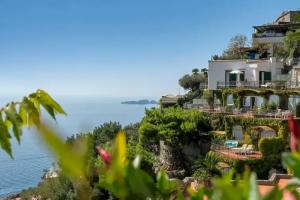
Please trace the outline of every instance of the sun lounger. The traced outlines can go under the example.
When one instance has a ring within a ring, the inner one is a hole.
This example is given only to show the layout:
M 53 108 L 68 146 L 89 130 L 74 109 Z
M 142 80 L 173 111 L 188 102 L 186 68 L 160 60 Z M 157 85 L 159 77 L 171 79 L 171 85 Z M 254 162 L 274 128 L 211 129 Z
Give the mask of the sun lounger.
M 249 144 L 245 150 L 245 154 L 253 154 L 254 150 L 253 144 L 252 146 L 250 143 L 250 146 Z
M 246 149 L 247 148 L 247 144 L 243 144 L 242 147 L 238 148 L 233 148 L 231 149 L 235 152 L 233 153 L 239 154 L 243 154 L 243 153 Z

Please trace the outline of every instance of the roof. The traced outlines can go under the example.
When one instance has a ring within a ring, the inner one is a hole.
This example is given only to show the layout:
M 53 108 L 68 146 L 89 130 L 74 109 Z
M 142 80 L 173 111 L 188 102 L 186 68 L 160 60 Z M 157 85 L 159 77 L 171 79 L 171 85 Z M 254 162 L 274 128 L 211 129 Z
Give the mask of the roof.
M 240 62 L 253 63 L 257 63 L 266 62 L 270 60 L 268 59 L 235 59 L 227 60 L 223 59 L 225 60 L 210 60 L 207 62 Z
M 168 94 L 169 95 L 162 96 L 161 99 L 162 103 L 177 103 L 177 100 L 182 96 L 179 95 L 175 96 Z
M 285 33 L 286 32 L 289 30 L 291 30 L 295 29 L 300 28 L 300 23 L 290 23 L 282 24 L 272 23 L 270 24 L 266 24 L 257 26 L 253 26 L 257 31 L 262 32 L 269 30 L 275 30 L 279 31 L 278 30 Z
M 259 32 L 263 32 L 269 30 L 273 30 L 280 31 L 284 33 L 285 33 L 289 30 L 293 30 L 299 28 L 300 28 L 300 24 L 298 21 L 298 14 L 300 17 L 300 10 L 296 10 L 292 11 L 286 11 L 284 12 L 279 16 L 277 18 L 274 22 L 257 26 L 252 26 Z M 288 14 L 290 15 L 288 19 L 284 18 L 284 16 L 288 15 Z

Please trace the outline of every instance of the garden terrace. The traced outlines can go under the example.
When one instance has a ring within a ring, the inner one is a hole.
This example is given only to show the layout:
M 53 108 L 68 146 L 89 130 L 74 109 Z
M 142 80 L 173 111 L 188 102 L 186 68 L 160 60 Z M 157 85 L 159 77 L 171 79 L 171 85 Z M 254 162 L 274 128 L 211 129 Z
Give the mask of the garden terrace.
M 239 160 L 260 159 L 262 158 L 262 154 L 258 151 L 254 151 L 250 154 L 239 154 L 235 153 L 232 149 L 228 148 L 220 147 L 222 148 L 212 148 L 212 152 L 213 151 L 219 155 L 219 156 L 223 156 L 231 159 L 238 160 Z
M 245 99 L 245 97 L 250 96 L 262 97 L 264 100 L 264 105 L 268 105 L 271 95 L 275 95 L 279 97 L 279 99 L 278 108 L 284 110 L 288 110 L 288 101 L 289 97 L 294 96 L 299 96 L 300 98 L 300 89 L 291 88 L 289 89 L 283 89 L 261 88 L 252 89 L 242 88 L 224 88 L 222 89 L 216 90 L 213 92 L 215 97 L 219 100 L 222 106 L 227 106 L 227 99 L 229 95 L 232 95 L 233 99 L 234 106 L 239 109 L 245 107 L 244 103 Z
M 245 118 L 261 118 L 277 120 L 287 120 L 288 115 L 290 115 L 290 112 L 288 111 L 267 112 L 263 112 L 254 110 L 246 109 L 235 109 L 228 111 L 221 107 L 217 107 L 212 109 L 206 108 L 199 108 L 199 111 L 210 115 L 220 115 L 233 116 L 231 117 L 237 116 Z
M 300 87 L 300 82 L 290 81 L 267 81 L 269 82 L 261 81 L 230 81 L 224 82 L 218 81 L 217 83 L 217 87 L 218 89 L 229 88 L 260 88 L 279 89 L 299 89 Z

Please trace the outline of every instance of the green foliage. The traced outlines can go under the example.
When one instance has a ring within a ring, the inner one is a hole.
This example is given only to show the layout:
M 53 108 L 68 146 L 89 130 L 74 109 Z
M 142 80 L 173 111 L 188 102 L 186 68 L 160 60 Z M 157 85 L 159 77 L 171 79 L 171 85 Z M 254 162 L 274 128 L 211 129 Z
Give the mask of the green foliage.
M 30 126 L 34 125 L 38 127 L 40 124 L 40 120 L 41 114 L 40 107 L 42 106 L 48 113 L 50 115 L 55 119 L 56 114 L 66 114 L 59 104 L 48 94 L 44 91 L 39 89 L 34 93 L 30 94 L 28 97 L 24 97 L 22 101 L 12 102 L 7 104 L 4 108 L 0 109 L 0 145 L 2 149 L 12 157 L 11 141 L 11 131 L 19 143 L 22 133 L 22 126 Z
M 85 199 L 96 198 L 101 195 L 92 196 L 99 192 L 99 188 L 90 189 L 86 183 L 85 153 L 89 147 L 78 142 L 77 137 L 84 141 L 88 138 L 94 138 L 92 132 L 86 135 L 82 134 L 69 139 L 66 145 L 56 132 L 46 125 L 40 122 L 40 106 L 49 105 L 52 109 L 45 108 L 51 115 L 64 112 L 48 101 L 40 100 L 34 95 L 25 98 L 23 108 L 18 111 L 21 102 L 12 103 L 0 111 L 2 116 L 0 125 L 5 125 L 7 131 L 1 132 L 3 140 L 1 145 L 7 146 L 5 138 L 9 137 L 12 131 L 16 137 L 21 135 L 19 130 L 13 130 L 14 125 L 17 129 L 22 125 L 34 125 L 42 138 L 60 161 L 63 171 L 60 177 L 47 180 L 37 188 L 26 191 L 22 194 L 25 199 L 30 198 L 32 194 L 51 199 Z M 130 142 L 126 143 L 125 133 L 117 134 L 115 142 L 109 142 L 110 135 L 116 135 L 108 131 L 107 138 L 103 140 L 112 153 L 110 162 L 103 163 L 99 170 L 99 187 L 108 191 L 113 194 L 114 198 L 121 199 L 184 199 L 182 185 L 171 179 L 164 173 L 160 171 L 155 180 L 148 174 L 140 168 L 141 162 L 140 156 L 136 156 L 132 161 L 128 159 L 128 152 L 141 152 L 145 149 L 140 139 L 141 146 L 134 150 L 130 150 L 126 147 L 137 143 L 135 136 L 130 137 Z M 294 173 L 295 181 L 286 187 L 280 189 L 276 187 L 266 196 L 261 197 L 257 188 L 255 174 L 245 173 L 241 176 L 232 172 L 221 177 L 212 179 L 213 188 L 205 188 L 202 184 L 197 192 L 191 186 L 187 186 L 184 194 L 192 200 L 203 199 L 204 195 L 209 199 L 231 199 L 235 200 L 244 199 L 263 200 L 281 199 L 284 192 L 288 190 L 295 194 L 300 181 L 300 156 L 298 152 L 283 154 L 283 165 Z M 139 129 L 139 136 L 144 137 L 143 142 L 151 141 L 150 135 L 155 137 L 154 141 L 161 139 L 173 145 L 181 146 L 180 144 L 201 138 L 200 131 L 212 130 L 207 117 L 197 111 L 170 108 L 168 109 L 152 109 L 147 111 Z M 223 120 L 227 130 L 235 124 L 239 124 L 243 127 L 254 125 L 269 125 L 279 132 L 279 138 L 275 138 L 266 142 L 261 141 L 260 145 L 268 155 L 258 160 L 247 160 L 237 161 L 225 158 L 211 151 L 204 162 L 198 164 L 205 165 L 206 169 L 213 169 L 216 163 L 221 160 L 227 163 L 231 163 L 238 172 L 245 172 L 246 166 L 257 172 L 258 177 L 264 177 L 270 168 L 278 165 L 279 154 L 284 147 L 288 131 L 286 121 L 265 119 L 254 120 L 228 116 L 224 116 Z M 209 171 L 200 171 L 202 175 Z M 41 91 L 39 95 L 45 95 Z M 17 114 L 23 121 L 18 119 Z M 28 98 L 33 98 L 29 102 Z M 75 142 L 76 146 L 72 146 Z
M 139 169 L 140 162 L 140 158 L 136 157 L 133 162 L 129 162 L 126 158 L 126 148 L 125 133 L 119 133 L 114 144 L 112 151 L 112 161 L 109 167 L 103 168 L 102 171 L 105 175 L 99 182 L 100 186 L 112 192 L 114 196 L 115 196 L 121 199 L 146 199 L 150 197 L 158 197 L 162 198 L 170 196 L 175 186 L 168 178 L 164 173 L 159 173 L 157 177 L 157 182 L 155 183 L 153 179 L 147 174 L 143 171 Z
M 275 102 L 270 102 L 267 106 L 268 110 L 272 111 L 276 111 L 278 106 L 277 105 Z
M 236 160 L 233 166 L 234 170 L 237 174 L 242 174 L 246 171 L 249 170 L 256 173 L 259 178 L 264 180 L 268 179 L 269 175 L 269 171 L 273 168 L 280 169 L 283 171 L 280 161 L 280 154 L 276 155 L 269 155 L 268 157 L 264 157 L 260 159 L 256 159 L 252 160 L 251 159 L 247 160 Z
M 95 142 L 97 145 L 104 144 L 113 140 L 118 132 L 121 131 L 122 127 L 118 122 L 110 122 L 102 124 L 98 127 L 95 128 L 93 132 L 93 136 L 95 137 Z
M 255 130 L 250 127 L 250 128 L 247 129 L 246 133 L 244 133 L 244 142 L 248 144 L 253 144 L 255 147 L 255 149 L 258 149 L 258 141 L 259 143 L 260 133 L 256 130 Z
M 232 181 L 233 177 L 233 173 L 228 173 L 221 179 L 216 179 L 214 182 L 214 188 L 210 199 L 215 199 L 213 200 L 222 199 L 226 200 L 224 199 L 238 200 L 247 199 L 256 200 L 261 199 L 257 186 L 256 181 L 256 175 L 254 174 L 245 173 L 243 177 L 238 177 L 238 178 L 233 184 Z
M 284 43 L 284 48 L 286 51 L 289 58 L 295 58 L 299 57 L 300 53 L 299 55 L 300 36 L 300 30 L 296 30 L 295 32 L 288 32 L 286 35 Z
M 208 104 L 212 109 L 214 105 L 214 92 L 211 90 L 205 89 L 203 93 L 203 96 L 206 100 Z
M 20 195 L 21 199 L 27 200 L 31 200 L 33 196 L 34 197 L 39 197 L 37 196 L 43 197 L 47 197 L 47 199 L 58 200 L 63 200 L 61 199 L 68 200 L 75 200 L 76 198 L 76 192 L 73 184 L 69 178 L 63 174 L 62 173 L 56 178 L 51 178 L 44 181 L 37 187 L 28 189 L 21 192 Z
M 210 180 L 212 177 L 221 176 L 221 172 L 216 168 L 216 166 L 219 161 L 218 157 L 214 156 L 214 154 L 212 154 L 208 153 L 204 159 L 202 158 L 196 160 L 192 168 L 193 170 L 193 176 L 201 179 L 202 180 Z
M 180 107 L 184 107 L 182 106 L 186 103 L 192 103 L 193 99 L 198 98 L 200 98 L 203 94 L 203 90 L 201 89 L 197 89 L 199 90 L 191 91 L 188 92 L 178 99 L 177 104 Z
M 139 130 L 140 140 L 140 144 L 147 149 L 152 150 L 151 147 L 158 145 L 159 140 L 163 140 L 171 145 L 175 145 L 177 146 L 183 143 L 190 141 L 198 140 L 202 137 L 200 133 L 209 131 L 211 128 L 208 121 L 203 114 L 196 110 L 184 110 L 180 108 L 176 108 L 158 109 L 153 108 L 146 111 L 146 115 L 143 119 Z
M 179 85 L 185 89 L 186 90 L 188 90 L 195 91 L 200 89 L 200 84 L 203 83 L 207 83 L 207 78 L 205 74 L 206 73 L 199 73 L 199 70 L 194 68 L 191 75 L 187 74 L 183 76 L 183 77 L 179 79 Z
M 123 129 L 126 134 L 126 135 L 129 141 L 130 140 L 135 140 L 133 141 L 138 142 L 138 136 L 139 138 L 138 132 L 139 126 L 140 128 L 140 123 L 132 123 L 134 124 L 130 124 L 124 127 Z
M 285 150 L 286 143 L 287 143 L 283 138 L 279 137 L 273 137 L 269 138 L 262 138 L 259 142 L 259 149 L 262 154 L 262 155 L 266 157 L 266 156 L 279 155 Z
M 280 44 L 273 44 L 273 56 L 279 59 L 287 59 L 289 56 L 290 51 L 287 43 L 287 46 L 286 46 L 279 43 Z M 290 43 L 287 40 L 285 41 L 288 43 Z
M 242 35 L 236 35 L 230 39 L 230 41 L 226 50 L 224 50 L 223 54 L 220 56 L 216 55 L 212 56 L 212 59 L 215 60 L 224 60 L 241 59 L 246 59 L 247 57 L 247 53 L 245 50 L 246 47 L 248 47 L 248 40 L 246 36 Z
M 258 118 L 249 118 L 234 116 L 224 116 L 225 125 L 225 129 L 227 137 L 230 138 L 232 133 L 232 129 L 234 125 L 238 125 L 242 126 L 243 130 L 247 130 L 248 127 L 257 126 L 268 126 L 272 128 L 277 132 L 277 136 L 281 137 L 286 140 L 288 136 L 289 132 L 287 122 L 287 120 L 276 119 Z

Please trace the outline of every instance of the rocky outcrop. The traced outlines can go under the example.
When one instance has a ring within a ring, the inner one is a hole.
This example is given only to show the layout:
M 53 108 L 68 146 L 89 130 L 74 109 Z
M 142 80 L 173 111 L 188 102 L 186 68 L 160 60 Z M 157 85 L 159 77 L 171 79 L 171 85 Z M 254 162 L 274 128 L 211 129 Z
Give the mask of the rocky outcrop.
M 196 160 L 201 156 L 205 155 L 209 151 L 210 147 L 210 142 L 205 140 L 204 141 L 192 142 L 188 144 L 184 144 L 183 146 L 175 145 L 171 145 L 161 140 L 159 144 L 160 148 L 159 156 L 159 160 L 156 164 L 154 168 L 157 173 L 161 168 L 167 173 L 170 178 L 184 178 L 195 160 Z

